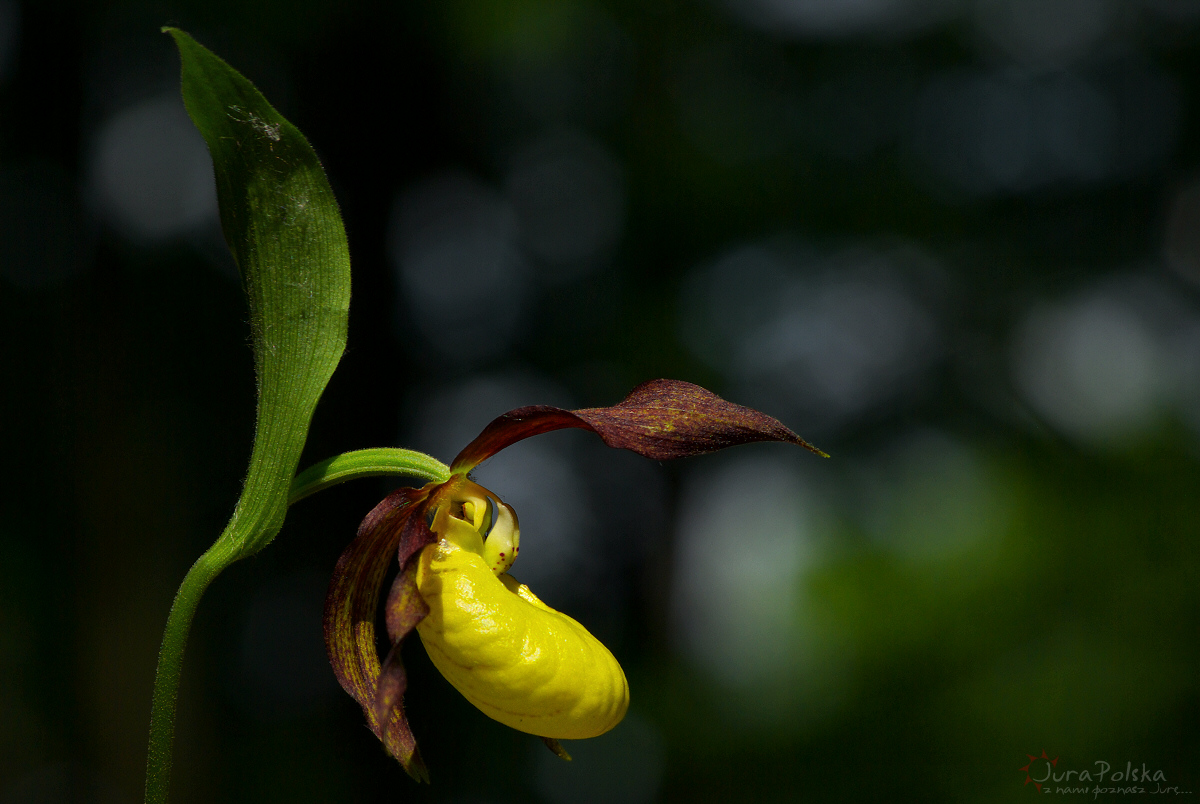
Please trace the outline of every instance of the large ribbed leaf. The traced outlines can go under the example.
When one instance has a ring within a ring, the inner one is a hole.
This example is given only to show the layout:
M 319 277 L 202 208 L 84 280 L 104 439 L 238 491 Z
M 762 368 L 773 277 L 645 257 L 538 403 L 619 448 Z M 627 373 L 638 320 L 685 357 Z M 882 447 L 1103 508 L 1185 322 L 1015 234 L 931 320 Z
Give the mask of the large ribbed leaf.
M 182 60 L 182 92 L 187 111 L 207 143 L 213 161 L 223 232 L 239 269 L 248 301 L 258 389 L 257 420 L 253 450 L 243 491 L 225 531 L 188 572 L 173 603 L 164 634 L 155 685 L 147 763 L 146 802 L 163 804 L 168 797 L 175 713 L 183 656 L 192 619 L 207 585 L 231 562 L 260 550 L 278 534 L 287 511 L 292 482 L 317 402 L 344 352 L 350 292 L 350 265 L 346 237 L 337 205 L 316 154 L 298 130 L 277 113 L 249 81 L 181 30 L 165 28 L 177 44 Z M 311 484 L 301 486 L 301 497 Z
M 350 261 L 345 233 L 335 198 L 317 156 L 302 134 L 276 111 L 248 80 L 181 30 L 167 28 L 177 43 L 182 62 L 182 92 L 187 111 L 206 141 L 213 160 L 223 233 L 240 271 L 249 303 L 259 395 L 255 443 L 244 491 L 225 536 L 238 557 L 257 551 L 278 533 L 288 506 L 288 494 L 315 407 L 342 354 L 345 344 L 350 292 Z

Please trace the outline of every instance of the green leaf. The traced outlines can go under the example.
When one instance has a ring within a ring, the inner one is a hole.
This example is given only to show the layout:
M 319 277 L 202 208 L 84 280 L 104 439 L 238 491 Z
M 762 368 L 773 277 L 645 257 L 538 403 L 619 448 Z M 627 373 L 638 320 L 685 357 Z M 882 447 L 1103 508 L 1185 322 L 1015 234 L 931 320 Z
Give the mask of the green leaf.
M 244 491 L 223 538 L 236 559 L 253 553 L 271 541 L 281 526 L 288 506 L 288 496 L 314 409 L 344 350 L 350 293 L 350 263 L 347 242 L 337 204 L 316 154 L 298 129 L 281 116 L 249 81 L 183 31 L 164 28 L 176 41 L 182 60 L 182 90 L 187 111 L 205 139 L 213 159 L 223 232 L 240 272 L 249 303 L 259 395 L 255 443 Z
M 350 264 L 347 242 L 338 207 L 316 154 L 297 129 L 277 113 L 249 81 L 181 30 L 164 28 L 175 39 L 182 61 L 182 93 L 189 114 L 206 141 L 213 160 L 223 233 L 237 263 L 248 300 L 258 389 L 255 441 L 244 489 L 225 531 L 191 568 L 181 585 L 168 616 L 155 680 L 146 779 L 146 801 L 161 804 L 168 798 L 177 695 L 187 637 L 198 603 L 208 585 L 228 564 L 260 550 L 278 534 L 288 509 L 289 493 L 316 405 L 345 349 L 350 291 Z

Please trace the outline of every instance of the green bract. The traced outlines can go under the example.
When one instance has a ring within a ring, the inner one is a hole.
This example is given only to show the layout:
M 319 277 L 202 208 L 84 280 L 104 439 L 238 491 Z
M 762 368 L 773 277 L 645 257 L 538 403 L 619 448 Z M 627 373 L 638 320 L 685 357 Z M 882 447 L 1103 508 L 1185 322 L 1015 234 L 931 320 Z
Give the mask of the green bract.
M 295 127 L 278 114 L 250 82 L 181 30 L 164 28 L 176 41 L 182 61 L 182 93 L 187 110 L 212 153 L 224 237 L 235 259 L 249 303 L 258 391 L 255 441 L 245 484 L 229 524 L 213 546 L 192 566 L 178 592 L 167 623 L 156 679 L 147 770 L 146 801 L 162 802 L 167 799 L 175 706 L 183 653 L 192 617 L 206 586 L 230 563 L 260 550 L 273 539 L 283 525 L 293 479 L 317 401 L 341 358 L 345 345 L 350 292 L 350 263 L 346 237 L 336 201 L 314 150 Z
M 312 147 L 294 126 L 280 115 L 250 82 L 184 32 L 166 28 L 176 41 L 182 60 L 182 92 L 187 111 L 204 138 L 212 155 L 224 236 L 238 266 L 249 303 L 258 387 L 258 408 L 254 449 L 243 493 L 232 518 L 218 545 L 238 558 L 252 554 L 270 542 L 281 527 L 288 505 L 288 494 L 316 404 L 344 352 L 350 297 L 350 260 L 345 232 L 333 193 Z

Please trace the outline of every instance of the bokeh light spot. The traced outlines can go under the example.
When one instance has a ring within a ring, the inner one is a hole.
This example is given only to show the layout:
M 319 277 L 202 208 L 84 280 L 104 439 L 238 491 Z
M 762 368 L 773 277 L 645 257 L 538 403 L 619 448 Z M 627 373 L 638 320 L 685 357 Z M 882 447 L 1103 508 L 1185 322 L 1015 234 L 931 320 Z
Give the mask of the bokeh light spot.
M 507 177 L 507 192 L 517 213 L 522 241 L 530 254 L 548 264 L 547 278 L 561 280 L 572 279 L 595 267 L 597 258 L 612 249 L 620 237 L 624 219 L 624 193 L 622 172 L 619 163 L 602 145 L 579 133 L 559 132 L 536 141 L 517 154 Z
M 803 480 L 788 464 L 777 459 L 742 456 L 722 462 L 716 469 L 691 477 L 685 487 L 677 530 L 675 571 L 671 602 L 672 620 L 685 658 L 726 687 L 746 687 L 790 673 L 798 658 L 798 627 L 801 604 L 801 574 L 813 561 L 813 499 Z
M 151 245 L 201 229 L 217 218 L 216 191 L 211 161 L 203 139 L 190 120 L 178 95 L 173 93 L 149 99 L 119 112 L 103 125 L 93 143 L 90 168 L 92 195 L 103 217 L 124 236 L 140 245 Z
M 442 358 L 467 363 L 484 358 L 494 358 L 506 351 L 514 340 L 527 297 L 527 270 L 516 244 L 517 228 L 515 211 L 497 192 L 461 171 L 450 171 L 402 191 L 394 205 L 389 234 L 389 251 L 400 280 L 400 320 L 411 320 L 428 345 Z
M 1128 283 L 1090 289 L 1071 299 L 1031 311 L 1016 332 L 1012 355 L 1015 381 L 1032 407 L 1059 431 L 1093 445 L 1126 444 L 1143 436 L 1171 401 L 1173 366 L 1152 317 L 1160 312 L 1131 302 Z

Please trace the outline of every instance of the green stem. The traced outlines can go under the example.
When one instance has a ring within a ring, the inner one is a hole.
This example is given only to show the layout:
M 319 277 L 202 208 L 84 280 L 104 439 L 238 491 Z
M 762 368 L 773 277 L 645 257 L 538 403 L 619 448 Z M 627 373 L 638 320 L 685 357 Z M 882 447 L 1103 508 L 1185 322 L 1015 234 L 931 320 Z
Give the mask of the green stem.
M 195 562 L 186 575 L 173 602 L 164 632 L 154 686 L 146 776 L 145 801 L 149 804 L 163 804 L 167 801 L 172 763 L 172 751 L 177 700 L 184 653 L 192 621 L 200 599 L 209 584 L 231 561 L 222 549 L 228 542 L 221 538 Z
M 169 792 L 175 719 L 184 652 L 193 619 L 203 593 L 220 572 L 240 557 L 236 544 L 228 529 L 193 565 L 180 586 L 169 613 L 159 657 L 153 694 L 146 776 L 145 804 L 166 804 Z M 314 493 L 347 480 L 384 475 L 407 475 L 429 482 L 445 482 L 450 476 L 449 468 L 430 456 L 414 451 L 390 448 L 377 448 L 344 453 L 311 466 L 293 479 L 289 494 L 289 505 Z
M 450 471 L 448 467 L 426 454 L 409 450 L 390 448 L 376 448 L 347 452 L 313 465 L 296 476 L 292 483 L 289 495 L 289 505 L 325 488 L 348 480 L 383 475 L 408 475 L 432 482 L 442 483 L 449 479 Z

